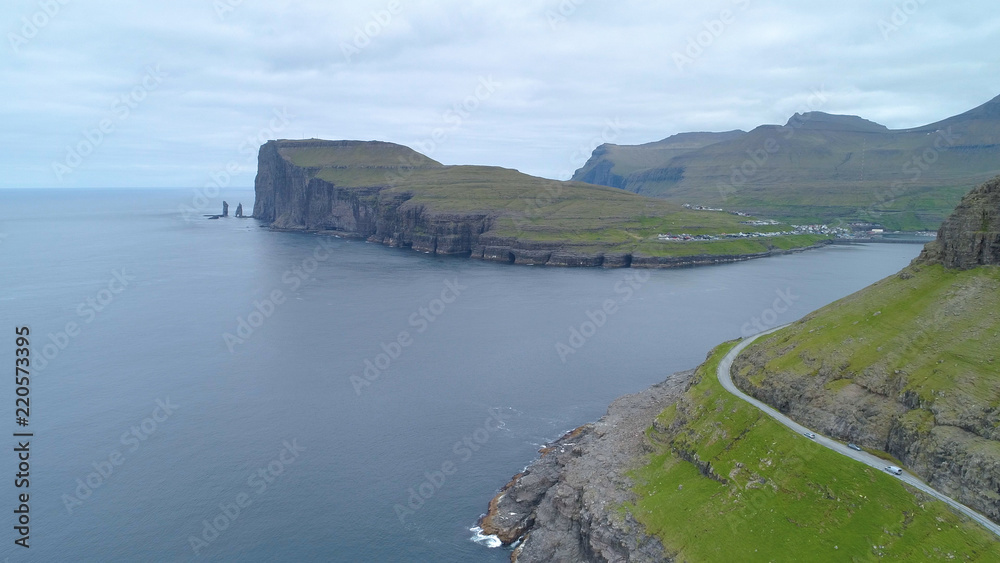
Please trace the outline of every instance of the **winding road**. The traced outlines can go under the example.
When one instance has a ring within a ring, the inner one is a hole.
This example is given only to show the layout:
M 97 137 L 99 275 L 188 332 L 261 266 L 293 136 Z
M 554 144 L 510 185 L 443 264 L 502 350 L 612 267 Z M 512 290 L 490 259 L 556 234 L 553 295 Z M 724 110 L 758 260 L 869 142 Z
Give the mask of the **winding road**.
M 801 435 L 811 432 L 815 434 L 814 441 L 829 449 L 879 470 L 884 470 L 889 464 L 884 460 L 863 451 L 859 452 L 848 448 L 845 444 L 815 432 L 801 425 L 764 403 L 742 392 L 732 381 L 731 371 L 734 360 L 741 352 L 757 339 L 781 329 L 789 325 L 785 325 L 768 331 L 746 338 L 731 350 L 720 362 L 717 372 L 718 380 L 728 392 L 756 407 L 780 423 Z M 976 511 L 936 490 L 909 473 L 904 471 L 898 478 L 905 483 L 949 505 L 956 510 L 974 520 L 996 535 L 1000 537 L 1000 526 Z

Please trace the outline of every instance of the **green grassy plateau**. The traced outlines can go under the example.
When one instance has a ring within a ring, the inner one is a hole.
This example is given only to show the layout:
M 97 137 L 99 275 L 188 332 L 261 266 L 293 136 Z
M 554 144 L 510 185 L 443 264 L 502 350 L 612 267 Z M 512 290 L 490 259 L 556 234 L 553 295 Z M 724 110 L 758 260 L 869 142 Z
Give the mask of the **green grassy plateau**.
M 1000 97 L 972 110 L 937 123 L 906 130 L 892 130 L 858 117 L 812 112 L 794 115 L 784 126 L 764 125 L 749 132 L 709 133 L 685 133 L 646 145 L 601 145 L 572 179 L 612 186 L 676 202 L 722 207 L 795 223 L 879 222 L 890 229 L 907 230 L 936 229 L 971 185 L 1000 174 Z
M 698 235 L 717 235 L 722 233 L 791 231 L 788 225 L 757 227 L 739 224 L 748 219 L 727 213 L 689 210 L 676 203 L 643 196 L 615 188 L 578 182 L 562 182 L 530 176 L 511 169 L 482 166 L 445 166 L 406 147 L 389 143 L 362 143 L 324 147 L 310 146 L 306 142 L 282 141 L 281 156 L 295 165 L 307 170 L 309 175 L 343 188 L 380 189 L 380 198 L 400 197 L 433 213 L 462 215 L 479 214 L 493 217 L 492 228 L 485 235 L 514 238 L 527 243 L 538 242 L 553 246 L 565 245 L 576 250 L 630 254 L 638 252 L 653 256 L 747 254 L 809 246 L 829 237 L 803 236 L 666 243 L 657 240 L 657 234 L 672 233 Z
M 657 449 L 645 466 L 634 472 L 638 502 L 622 508 L 629 511 L 681 561 L 930 561 L 1000 561 L 1000 542 L 981 526 L 951 512 L 946 505 L 906 488 L 894 477 L 843 457 L 791 431 L 725 391 L 714 375 L 719 361 L 734 343 L 718 347 L 698 370 L 693 384 L 681 401 L 665 410 L 647 433 Z
M 949 419 L 966 413 L 1000 408 L 1000 268 L 986 266 L 964 271 L 946 269 L 938 264 L 911 267 L 810 315 L 792 327 L 752 345 L 750 349 L 767 359 L 765 371 L 749 375 L 752 383 L 761 384 L 765 373 L 807 378 L 816 377 L 820 362 L 837 367 L 838 378 L 827 385 L 833 393 L 873 371 L 906 375 L 900 393 L 913 392 L 918 398 L 922 408 L 912 410 L 909 417 Z

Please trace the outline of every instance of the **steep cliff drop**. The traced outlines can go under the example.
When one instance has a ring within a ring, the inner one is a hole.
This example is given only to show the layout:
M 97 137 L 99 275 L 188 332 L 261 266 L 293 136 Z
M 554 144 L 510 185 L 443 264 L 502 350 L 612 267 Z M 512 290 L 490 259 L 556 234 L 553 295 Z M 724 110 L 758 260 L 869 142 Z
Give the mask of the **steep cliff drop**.
M 748 347 L 734 363 L 733 378 L 740 388 L 805 425 L 838 439 L 890 454 L 931 485 L 1000 523 L 1000 281 L 1000 181 L 999 177 L 971 191 L 918 259 L 902 272 L 835 303 Z M 627 472 L 644 463 L 646 454 L 685 444 L 669 454 L 696 464 L 704 479 L 724 481 L 727 475 L 715 475 L 710 461 L 702 461 L 688 451 L 715 439 L 724 443 L 727 430 L 710 421 L 711 392 L 691 386 L 698 378 L 686 372 L 642 393 L 618 399 L 599 422 L 579 428 L 541 450 L 542 456 L 497 493 L 479 524 L 483 532 L 515 547 L 511 561 L 661 561 L 684 545 L 663 546 L 625 508 L 636 494 Z M 908 512 L 900 528 L 870 530 L 873 538 L 883 533 L 901 537 L 911 522 L 927 515 Z M 784 481 L 788 474 L 757 469 L 770 476 L 769 486 L 788 486 L 795 496 L 802 492 Z M 957 544 L 941 548 L 925 537 L 932 549 L 954 559 L 964 546 Z M 698 541 L 713 541 L 704 531 L 717 523 L 698 521 Z M 719 502 L 738 492 L 739 475 L 729 473 L 732 482 Z M 794 533 L 808 533 L 807 516 L 799 514 Z M 795 538 L 761 536 L 759 540 L 784 545 Z M 761 478 L 750 476 L 743 493 L 759 487 Z M 766 505 L 765 499 L 747 496 L 746 506 Z M 661 422 L 656 416 L 672 405 L 675 414 Z M 743 434 L 733 433 L 728 440 L 750 440 Z M 710 508 L 699 513 L 713 519 L 717 512 Z M 992 543 L 996 538 L 970 523 Z M 911 501 L 923 511 L 926 499 Z M 730 509 L 744 506 L 730 498 Z
M 310 140 L 269 141 L 260 148 L 253 216 L 274 229 L 321 232 L 434 254 L 463 256 L 506 263 L 530 265 L 663 268 L 731 262 L 801 250 L 828 242 L 819 237 L 762 238 L 681 245 L 658 242 L 657 232 L 735 233 L 748 229 L 735 214 L 694 212 L 681 206 L 608 187 L 538 178 L 509 169 L 483 166 L 446 166 L 404 146 L 383 142 Z
M 986 265 L 1000 265 L 1000 176 L 973 190 L 963 198 L 956 210 L 942 225 L 939 231 L 937 240 L 927 245 L 918 261 L 925 263 L 939 263 L 949 268 L 964 270 Z
M 771 405 L 802 424 L 839 439 L 887 452 L 932 486 L 1000 523 L 1000 278 L 1000 176 L 970 191 L 940 229 L 938 236 L 906 270 L 812 314 L 792 326 L 749 347 L 734 363 L 733 379 L 742 390 Z
M 664 560 L 664 548 L 660 541 L 647 535 L 631 515 L 620 510 L 621 504 L 632 499 L 631 480 L 627 474 L 649 450 L 645 434 L 657 415 L 681 396 L 692 375 L 694 371 L 675 374 L 664 382 L 639 393 L 618 398 L 609 408 L 607 415 L 597 422 L 576 429 L 541 450 L 541 457 L 505 486 L 489 504 L 489 512 L 479 520 L 483 533 L 496 536 L 506 545 L 517 543 L 511 560 L 520 563 L 559 561 L 601 561 L 658 562 Z

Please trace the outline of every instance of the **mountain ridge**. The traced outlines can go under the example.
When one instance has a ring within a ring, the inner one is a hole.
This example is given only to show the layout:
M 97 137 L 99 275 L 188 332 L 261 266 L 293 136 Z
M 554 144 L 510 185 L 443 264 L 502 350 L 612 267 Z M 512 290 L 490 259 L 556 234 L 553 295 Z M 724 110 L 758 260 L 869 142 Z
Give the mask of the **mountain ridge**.
M 450 255 L 515 264 L 611 268 L 626 267 L 659 268 L 731 262 L 802 249 L 829 241 L 829 236 L 793 233 L 776 226 L 746 226 L 744 216 L 686 209 L 675 203 L 645 197 L 611 187 L 536 178 L 511 169 L 486 166 L 446 166 L 406 146 L 377 141 L 328 141 L 311 139 L 269 141 L 259 149 L 254 217 L 275 229 L 318 232 L 363 240 L 430 254 Z M 723 233 L 770 233 L 783 235 L 724 238 Z M 686 233 L 690 240 L 660 240 L 661 233 Z
M 1000 173 L 1000 96 L 964 113 L 926 125 L 904 129 L 892 129 L 857 116 L 831 114 L 818 111 L 794 114 L 785 125 L 761 125 L 744 134 L 721 138 L 697 148 L 672 153 L 651 151 L 651 145 L 601 145 L 573 176 L 573 180 L 596 183 L 681 203 L 745 211 L 751 214 L 800 223 L 827 223 L 874 222 L 896 230 L 937 230 L 968 188 Z

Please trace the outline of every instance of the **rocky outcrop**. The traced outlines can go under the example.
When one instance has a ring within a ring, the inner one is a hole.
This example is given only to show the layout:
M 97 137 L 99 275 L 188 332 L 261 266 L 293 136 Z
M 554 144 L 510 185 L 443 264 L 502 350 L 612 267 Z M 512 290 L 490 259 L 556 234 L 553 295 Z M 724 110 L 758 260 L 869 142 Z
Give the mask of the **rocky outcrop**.
M 484 534 L 494 535 L 507 545 L 518 543 L 511 560 L 520 563 L 560 561 L 589 562 L 636 562 L 669 560 L 660 541 L 645 534 L 642 526 L 628 513 L 619 509 L 626 502 L 632 500 L 632 483 L 627 475 L 651 449 L 645 434 L 657 415 L 681 396 L 694 371 L 674 374 L 666 381 L 642 392 L 617 399 L 602 419 L 574 430 L 541 450 L 541 457 L 506 485 L 490 503 L 488 513 L 479 521 Z
M 906 468 L 932 486 L 998 522 L 1000 516 L 1000 408 L 989 409 L 970 401 L 964 407 L 951 404 L 945 395 L 928 402 L 906 388 L 911 381 L 906 371 L 889 369 L 881 365 L 871 365 L 858 374 L 849 368 L 850 362 L 844 357 L 815 358 L 801 347 L 790 352 L 808 360 L 816 373 L 806 376 L 767 368 L 777 350 L 754 345 L 744 351 L 734 363 L 733 380 L 741 389 L 807 427 L 834 438 L 886 452 L 903 463 Z
M 865 304 L 865 314 L 874 317 L 886 310 L 907 310 L 907 317 L 883 333 L 850 334 L 832 351 L 821 335 L 810 341 L 801 328 L 790 336 L 779 333 L 749 347 L 734 363 L 733 378 L 738 387 L 812 429 L 845 441 L 851 441 L 889 453 L 927 483 L 1000 523 L 1000 399 L 992 350 L 997 349 L 996 316 L 1000 308 L 1000 287 L 995 276 L 984 268 L 1000 266 L 1000 176 L 972 190 L 940 229 L 937 240 L 928 244 L 912 266 L 886 282 L 903 293 L 939 265 L 957 270 L 985 269 L 959 278 L 957 272 L 949 272 L 945 288 L 920 302 L 892 301 L 895 291 L 870 303 L 864 291 L 852 297 Z M 846 323 L 839 307 L 803 319 L 818 335 L 829 326 Z M 935 387 L 921 388 L 928 373 L 937 374 L 946 360 L 954 363 L 948 379 Z M 859 364 L 855 353 L 865 356 L 872 348 L 879 353 L 871 363 Z M 825 351 L 819 353 L 810 342 L 819 342 Z
M 221 216 L 224 217 L 228 217 L 229 213 L 229 204 L 225 201 L 223 201 L 223 210 Z
M 950 268 L 968 269 L 983 265 L 1000 265 L 1000 176 L 975 189 L 964 197 L 955 211 L 943 224 L 939 230 L 937 240 L 927 245 L 918 261 L 940 263 Z
M 416 170 L 444 170 L 442 165 L 398 144 L 373 142 L 308 140 L 304 141 L 269 141 L 259 150 L 258 171 L 255 183 L 256 198 L 253 216 L 275 229 L 319 232 L 360 239 L 430 254 L 468 256 L 472 258 L 513 264 L 573 267 L 636 268 L 666 268 L 734 262 L 789 252 L 780 250 L 740 255 L 652 256 L 629 252 L 595 250 L 593 242 L 572 243 L 528 240 L 494 234 L 492 230 L 499 221 L 511 222 L 502 209 L 458 212 L 440 211 L 414 201 L 413 193 L 396 185 L 394 179 L 405 178 Z M 347 153 L 346 160 L 363 150 L 368 160 L 333 166 L 338 169 L 363 169 L 369 178 L 378 178 L 377 183 L 367 179 L 365 185 L 341 185 L 317 175 L 323 166 L 330 167 L 330 162 L 312 162 L 318 166 L 299 165 L 285 155 L 292 149 L 301 153 L 314 149 L 332 149 Z
M 369 166 L 385 180 L 383 184 L 360 187 L 341 186 L 314 176 L 315 169 L 295 165 L 279 152 L 284 146 L 293 146 L 299 149 L 313 145 L 323 147 L 357 144 L 351 141 L 270 141 L 261 147 L 255 184 L 256 198 L 253 216 L 277 229 L 325 232 L 433 254 L 455 255 L 470 254 L 480 235 L 489 229 L 493 217 L 483 213 L 431 213 L 423 206 L 410 203 L 413 194 L 391 190 L 391 175 L 404 174 L 413 167 L 401 165 Z M 375 147 L 389 143 L 375 143 Z
M 244 217 L 243 212 L 243 208 L 242 203 L 239 203 L 236 210 L 235 217 L 238 218 L 242 218 Z

